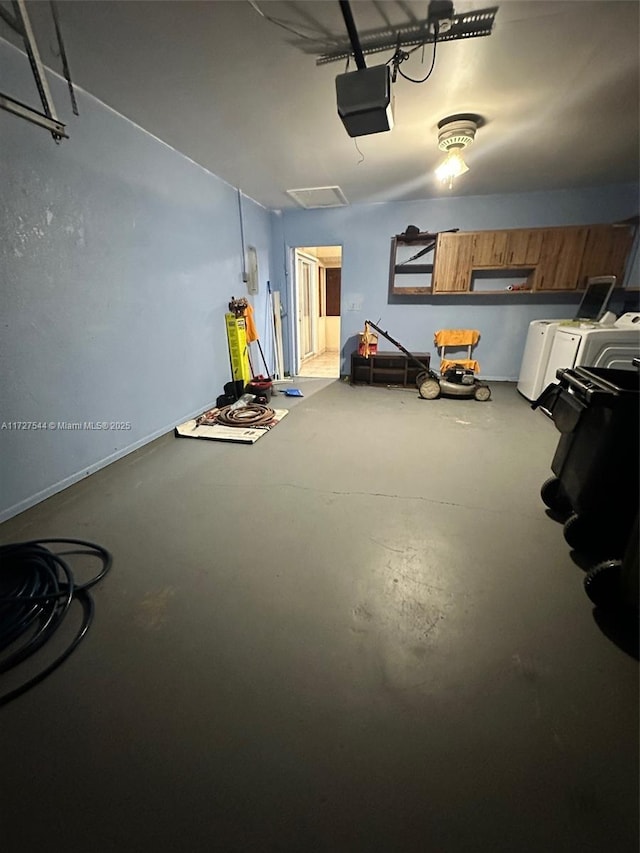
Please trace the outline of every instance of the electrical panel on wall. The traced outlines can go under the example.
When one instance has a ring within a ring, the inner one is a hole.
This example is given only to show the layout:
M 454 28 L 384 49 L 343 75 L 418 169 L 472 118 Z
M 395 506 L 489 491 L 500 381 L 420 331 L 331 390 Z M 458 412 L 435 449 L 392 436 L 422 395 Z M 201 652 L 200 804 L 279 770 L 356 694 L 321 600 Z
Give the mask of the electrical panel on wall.
M 251 246 L 247 246 L 247 269 L 246 280 L 248 293 L 254 295 L 258 293 L 259 289 L 258 266 L 258 260 L 256 247 Z

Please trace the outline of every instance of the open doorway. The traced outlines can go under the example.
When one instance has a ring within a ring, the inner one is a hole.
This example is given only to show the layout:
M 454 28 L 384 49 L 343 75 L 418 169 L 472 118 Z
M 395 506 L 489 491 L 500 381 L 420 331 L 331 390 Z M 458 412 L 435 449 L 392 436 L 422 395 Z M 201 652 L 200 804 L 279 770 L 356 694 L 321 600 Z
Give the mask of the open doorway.
M 296 353 L 296 374 L 300 376 L 315 377 L 340 378 L 340 319 L 342 246 L 314 246 L 294 249 L 296 320 L 295 338 L 297 342 Z

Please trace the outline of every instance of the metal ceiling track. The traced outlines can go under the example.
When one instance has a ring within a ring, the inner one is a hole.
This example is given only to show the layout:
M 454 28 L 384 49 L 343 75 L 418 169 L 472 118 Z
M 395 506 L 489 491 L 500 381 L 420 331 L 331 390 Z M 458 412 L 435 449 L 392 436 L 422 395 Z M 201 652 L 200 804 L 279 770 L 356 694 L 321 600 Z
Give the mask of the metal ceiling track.
M 64 124 L 58 119 L 47 80 L 44 66 L 41 59 L 26 6 L 25 0 L 13 0 L 13 16 L 0 2 L 0 17 L 15 32 L 22 38 L 42 105 L 43 111 L 41 112 L 3 93 L 0 93 L 0 108 L 29 121 L 49 131 L 56 142 L 63 138 L 68 138 Z M 59 48 L 63 61 L 65 75 L 69 87 L 74 114 L 77 114 L 77 108 L 59 24 L 57 9 L 55 3 L 51 0 L 51 8 L 54 19 Z
M 432 19 L 428 18 L 421 22 L 406 24 L 394 29 L 386 28 L 359 36 L 358 42 L 363 55 L 394 50 L 399 47 L 426 44 L 435 41 L 435 32 Z M 491 35 L 498 6 L 461 14 L 454 14 L 451 18 L 451 25 L 447 30 L 439 29 L 437 39 L 438 43 L 449 41 L 487 36 Z M 339 47 L 316 58 L 316 66 L 347 59 L 355 54 L 352 44 L 346 42 Z M 437 23 L 441 24 L 440 20 L 436 19 Z
M 353 53 L 357 68 L 362 71 L 366 68 L 366 64 L 363 53 L 358 34 L 353 17 L 352 11 L 348 0 L 340 0 L 339 4 L 341 9 L 351 44 L 351 53 Z

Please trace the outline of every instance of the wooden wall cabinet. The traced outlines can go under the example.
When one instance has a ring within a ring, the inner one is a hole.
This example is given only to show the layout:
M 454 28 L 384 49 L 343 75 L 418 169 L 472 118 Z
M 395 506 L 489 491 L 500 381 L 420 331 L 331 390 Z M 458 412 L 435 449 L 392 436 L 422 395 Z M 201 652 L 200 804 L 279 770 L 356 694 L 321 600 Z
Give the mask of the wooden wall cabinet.
M 484 268 L 494 269 L 504 267 L 507 253 L 508 231 L 485 231 L 473 233 L 472 263 L 472 267 L 481 269 Z
M 422 257 L 417 264 L 396 264 L 396 245 L 410 245 L 401 235 L 392 239 L 392 246 L 389 293 L 409 295 L 483 293 L 508 293 L 504 290 L 473 290 L 474 271 L 488 271 L 490 280 L 492 270 L 501 275 L 510 270 L 526 275 L 529 288 L 519 292 L 566 292 L 583 290 L 589 277 L 615 275 L 619 286 L 623 282 L 626 264 L 635 238 L 635 226 L 627 224 L 600 224 L 596 225 L 466 232 L 444 232 L 437 234 L 421 234 L 417 243 L 412 239 L 411 245 L 425 245 L 435 240 L 435 255 L 432 266 L 425 263 Z M 400 274 L 410 272 L 432 276 L 423 287 L 403 288 L 396 286 Z
M 473 245 L 472 266 L 476 269 L 512 269 L 532 267 L 539 262 L 543 240 L 544 229 L 514 229 L 510 230 L 473 232 L 474 241 Z
M 541 251 L 534 278 L 534 290 L 539 291 L 578 290 L 578 276 L 582 259 L 584 253 L 588 229 L 582 227 L 543 229 Z
M 433 292 L 438 293 L 468 292 L 470 284 L 474 239 L 474 235 L 469 233 L 444 233 L 438 235 L 433 272 Z
M 581 262 L 578 279 L 578 289 L 584 288 L 588 278 L 599 276 L 616 275 L 618 286 L 622 283 L 627 259 L 632 247 L 634 236 L 634 230 L 632 226 L 626 225 L 596 225 L 588 227 L 585 248 Z
M 505 260 L 505 266 L 510 268 L 527 267 L 535 265 L 539 262 L 542 247 L 543 229 L 515 229 L 507 231 L 507 244 Z

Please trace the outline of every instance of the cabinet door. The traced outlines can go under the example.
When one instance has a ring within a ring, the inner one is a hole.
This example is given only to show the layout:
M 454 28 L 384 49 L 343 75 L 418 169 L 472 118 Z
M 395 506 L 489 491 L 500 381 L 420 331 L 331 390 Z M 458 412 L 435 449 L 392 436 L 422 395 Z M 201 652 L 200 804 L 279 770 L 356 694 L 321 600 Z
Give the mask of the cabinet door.
M 465 292 L 469 290 L 474 234 L 439 234 L 437 243 L 433 279 L 433 286 L 434 292 Z
M 519 229 L 508 231 L 505 265 L 513 268 L 521 266 L 524 267 L 535 265 L 539 262 L 540 258 L 543 236 L 543 229 Z
M 586 242 L 579 274 L 579 288 L 584 288 L 589 277 L 615 275 L 617 280 L 617 285 L 621 285 L 623 281 L 627 259 L 633 243 L 634 231 L 631 226 L 621 225 L 597 225 L 588 227 Z
M 578 280 L 588 229 L 584 227 L 568 227 L 566 228 L 543 229 L 542 236 L 542 247 L 534 281 L 534 289 L 539 291 L 562 290 L 576 290 L 578 286 Z
M 487 268 L 494 269 L 504 267 L 506 253 L 508 232 L 504 231 L 486 231 L 473 234 L 472 265 L 475 268 Z

